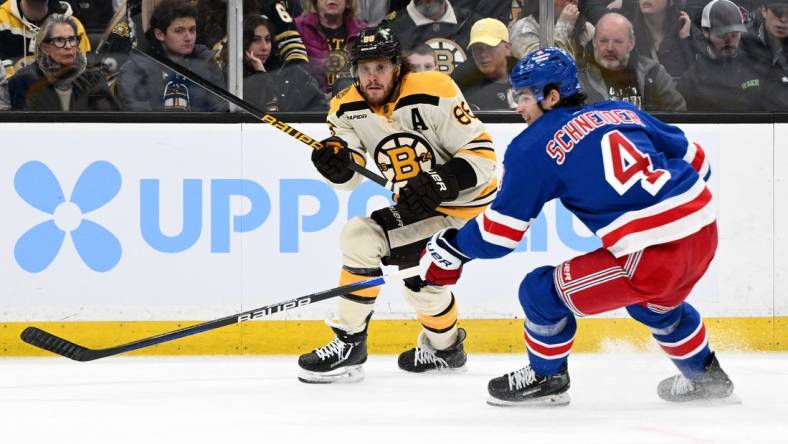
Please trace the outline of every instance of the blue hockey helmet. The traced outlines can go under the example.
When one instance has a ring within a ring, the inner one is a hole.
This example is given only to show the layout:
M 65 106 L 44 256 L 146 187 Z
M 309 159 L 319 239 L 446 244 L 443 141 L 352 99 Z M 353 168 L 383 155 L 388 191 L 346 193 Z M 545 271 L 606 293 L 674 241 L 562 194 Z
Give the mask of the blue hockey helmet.
M 521 58 L 515 65 L 510 76 L 511 85 L 515 90 L 529 88 L 535 96 L 538 103 L 544 99 L 544 87 L 549 84 L 556 85 L 562 97 L 570 96 L 581 91 L 580 85 L 577 78 L 577 67 L 573 57 L 564 50 L 559 48 L 550 47 L 537 50 Z

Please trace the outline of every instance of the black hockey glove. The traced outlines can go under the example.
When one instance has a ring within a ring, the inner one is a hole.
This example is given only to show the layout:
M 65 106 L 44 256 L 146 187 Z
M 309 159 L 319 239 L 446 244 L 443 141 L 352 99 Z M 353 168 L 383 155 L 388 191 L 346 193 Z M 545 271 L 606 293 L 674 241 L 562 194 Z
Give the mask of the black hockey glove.
M 354 173 L 349 167 L 352 160 L 350 151 L 347 147 L 347 143 L 339 137 L 333 136 L 322 141 L 323 148 L 312 151 L 311 160 L 320 174 L 332 182 L 338 184 L 344 183 L 350 180 Z
M 431 171 L 422 171 L 416 176 L 408 180 L 406 186 L 401 190 L 398 203 L 403 209 L 420 218 L 429 216 L 442 202 L 456 199 L 459 193 L 459 186 L 456 177 L 439 164 Z

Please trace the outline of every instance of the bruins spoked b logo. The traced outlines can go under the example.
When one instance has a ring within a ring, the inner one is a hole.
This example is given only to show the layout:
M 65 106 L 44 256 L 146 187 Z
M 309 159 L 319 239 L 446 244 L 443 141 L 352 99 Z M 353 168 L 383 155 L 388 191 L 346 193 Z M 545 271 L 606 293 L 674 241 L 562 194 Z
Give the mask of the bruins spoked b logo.
M 433 38 L 426 41 L 425 43 L 433 49 L 437 63 L 438 70 L 447 74 L 451 74 L 458 65 L 467 60 L 467 56 L 460 45 L 451 40 L 443 38 Z
M 435 163 L 435 156 L 434 151 L 427 141 L 419 135 L 405 132 L 400 132 L 389 135 L 380 141 L 374 151 L 374 159 L 386 179 L 396 183 L 407 180 L 415 176 L 421 171 L 431 170 Z

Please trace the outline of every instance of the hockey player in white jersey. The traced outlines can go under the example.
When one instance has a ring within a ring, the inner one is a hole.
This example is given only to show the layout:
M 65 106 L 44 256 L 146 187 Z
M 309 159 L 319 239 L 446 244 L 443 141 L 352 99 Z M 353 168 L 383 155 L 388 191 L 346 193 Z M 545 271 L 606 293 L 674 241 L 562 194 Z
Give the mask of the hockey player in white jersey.
M 489 381 L 490 405 L 564 405 L 568 403 L 569 375 L 567 361 L 576 333 L 576 316 L 594 315 L 622 308 L 647 328 L 681 373 L 660 383 L 657 389 L 658 396 L 672 402 L 731 398 L 734 386 L 709 346 L 702 317 L 685 299 L 711 263 L 717 247 L 717 231 L 711 193 L 704 182 L 711 172 L 702 148 L 688 141 L 681 129 L 661 122 L 627 103 L 607 101 L 588 105 L 578 83 L 575 62 L 564 50 L 546 47 L 522 58 L 511 72 L 511 82 L 518 95 L 518 110 L 529 126 L 509 144 L 504 160 L 504 176 L 496 199 L 484 213 L 460 229 L 449 228 L 435 234 L 428 243 L 420 265 L 421 276 L 428 282 L 447 285 L 455 284 L 465 263 L 474 258 L 497 258 L 514 250 L 546 202 L 557 198 L 601 239 L 603 247 L 554 266 L 539 267 L 526 275 L 519 288 L 519 298 L 525 314 L 524 334 L 530 365 Z
M 351 189 L 363 179 L 347 167 L 351 161 L 366 166 L 367 154 L 387 179 L 402 187 L 396 205 L 375 211 L 368 217 L 351 219 L 343 228 L 340 241 L 342 257 L 341 286 L 382 275 L 381 264 L 403 268 L 417 265 L 420 253 L 431 234 L 445 228 L 458 228 L 484 210 L 493 199 L 497 190 L 496 159 L 490 134 L 470 110 L 459 89 L 447 75 L 437 72 L 409 72 L 402 62 L 400 42 L 387 27 L 370 27 L 360 33 L 351 51 L 351 67 L 355 82 L 332 99 L 327 120 L 333 136 L 323 141 L 324 148 L 312 152 L 312 160 L 319 173 L 340 189 Z M 426 285 L 418 276 L 405 281 L 404 296 L 413 307 L 423 328 L 415 347 L 402 353 L 398 360 L 399 367 L 408 372 L 455 371 L 464 368 L 466 356 L 463 346 L 465 331 L 457 326 L 457 306 L 451 292 L 444 286 Z M 367 359 L 367 328 L 379 288 L 371 288 L 343 296 L 339 301 L 337 317 L 330 325 L 337 336 L 331 343 L 299 357 L 300 381 L 312 383 L 353 382 L 364 378 L 362 365 Z

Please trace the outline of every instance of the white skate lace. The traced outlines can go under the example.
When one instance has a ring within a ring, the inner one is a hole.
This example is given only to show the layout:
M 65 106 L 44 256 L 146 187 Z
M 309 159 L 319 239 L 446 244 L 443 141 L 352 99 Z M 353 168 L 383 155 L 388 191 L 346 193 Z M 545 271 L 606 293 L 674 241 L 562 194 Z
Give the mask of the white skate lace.
M 435 364 L 439 368 L 448 368 L 449 366 L 447 362 L 443 359 L 439 357 L 432 351 L 428 349 L 420 347 L 415 347 L 415 365 L 424 364 Z
M 338 355 L 341 357 L 345 347 L 349 345 L 338 338 L 335 338 L 332 342 L 323 347 L 316 349 L 315 352 L 321 360 L 326 360 L 334 355 Z
M 536 375 L 529 365 L 523 368 L 514 372 L 508 374 L 508 382 L 510 390 L 519 390 L 536 381 Z
M 694 383 L 689 379 L 681 375 L 675 377 L 673 384 L 671 388 L 671 394 L 675 396 L 687 394 L 695 389 Z

